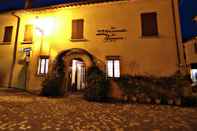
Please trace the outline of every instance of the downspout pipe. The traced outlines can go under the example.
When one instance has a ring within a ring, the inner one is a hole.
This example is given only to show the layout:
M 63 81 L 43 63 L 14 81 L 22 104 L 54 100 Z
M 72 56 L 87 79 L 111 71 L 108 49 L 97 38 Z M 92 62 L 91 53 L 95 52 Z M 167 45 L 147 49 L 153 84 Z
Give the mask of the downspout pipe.
M 176 26 L 175 13 L 175 9 L 173 0 L 172 1 L 172 8 L 173 20 L 175 35 L 176 44 L 177 50 L 178 64 L 180 67 L 181 61 L 179 49 L 178 43 L 177 30 L 176 28 L 177 24 Z
M 182 41 L 181 43 L 178 37 L 179 33 L 179 32 L 177 28 L 178 28 L 179 24 L 177 22 L 177 17 L 179 17 L 178 18 L 180 22 L 180 16 L 178 16 L 176 15 L 175 9 L 176 11 L 175 2 L 176 2 L 177 5 L 179 3 L 174 0 L 170 1 L 172 2 L 171 5 L 172 3 L 172 8 L 173 22 L 174 26 L 175 38 L 176 42 L 177 54 L 178 62 L 179 72 L 182 72 L 182 68 L 184 68 L 184 73 L 186 70 L 186 61 L 184 47 Z M 182 49 L 182 53 L 181 51 Z
M 20 17 L 15 14 L 15 12 L 12 12 L 11 15 L 15 17 L 16 19 L 17 17 L 17 21 L 16 32 L 14 45 L 13 56 L 11 67 L 9 79 L 9 86 L 7 87 L 11 88 L 12 86 L 12 82 L 14 71 L 15 66 L 16 62 L 16 55 L 17 51 L 18 39 L 20 24 L 20 20 L 21 21 Z

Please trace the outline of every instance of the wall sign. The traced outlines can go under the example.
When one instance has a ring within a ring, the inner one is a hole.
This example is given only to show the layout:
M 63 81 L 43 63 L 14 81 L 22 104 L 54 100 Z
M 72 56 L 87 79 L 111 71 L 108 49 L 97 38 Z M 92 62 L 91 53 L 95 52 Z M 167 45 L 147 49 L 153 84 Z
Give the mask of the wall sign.
M 26 48 L 24 48 L 23 51 L 25 52 L 29 52 L 33 49 L 30 47 Z
M 124 39 L 126 37 L 123 37 L 123 33 L 124 33 L 128 30 L 121 28 L 116 27 L 112 27 L 108 29 L 101 29 L 97 30 L 97 31 L 96 35 L 99 36 L 104 36 L 104 41 L 107 42 L 111 42 Z

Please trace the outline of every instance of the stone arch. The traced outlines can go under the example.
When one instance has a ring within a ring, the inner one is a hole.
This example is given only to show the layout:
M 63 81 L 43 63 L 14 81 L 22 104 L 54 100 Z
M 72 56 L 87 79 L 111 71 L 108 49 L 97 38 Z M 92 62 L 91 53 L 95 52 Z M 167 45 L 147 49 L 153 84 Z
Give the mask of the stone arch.
M 96 65 L 96 61 L 93 55 L 91 54 L 87 51 L 83 49 L 77 48 L 70 48 L 72 49 L 65 50 L 59 53 L 56 58 L 55 61 L 52 71 L 53 72 L 53 76 L 55 72 L 55 75 L 61 77 L 63 79 L 62 82 L 62 88 L 67 89 L 69 84 L 68 85 L 69 69 L 70 65 L 73 59 L 79 59 L 85 63 L 86 69 L 87 69 L 93 66 L 94 65 Z
M 65 65 L 66 67 L 66 64 L 70 64 L 70 61 L 73 59 L 81 59 L 85 64 L 87 68 L 91 67 L 94 63 L 95 62 L 93 56 L 94 55 L 92 55 L 87 51 L 83 49 L 75 48 L 71 49 L 70 49 L 64 52 L 62 52 L 62 55 L 65 57 L 63 57 Z

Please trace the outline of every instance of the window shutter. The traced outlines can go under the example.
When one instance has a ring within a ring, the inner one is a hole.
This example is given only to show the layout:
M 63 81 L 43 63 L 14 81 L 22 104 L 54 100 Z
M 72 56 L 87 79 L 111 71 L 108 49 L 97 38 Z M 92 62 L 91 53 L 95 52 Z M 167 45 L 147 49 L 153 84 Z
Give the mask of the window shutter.
M 194 43 L 194 52 L 197 53 L 197 43 Z
M 158 34 L 157 19 L 157 15 L 154 11 L 154 13 L 145 13 L 141 14 L 142 30 L 142 36 L 157 36 Z
M 33 25 L 26 25 L 25 28 L 24 37 L 24 41 L 32 41 L 33 37 Z
M 3 42 L 11 42 L 12 36 L 13 26 L 7 26 L 6 28 L 5 26 L 4 39 L 3 37 Z
M 72 39 L 83 39 L 83 30 L 84 26 L 83 28 L 84 20 L 80 19 L 77 20 L 73 20 L 72 23 Z

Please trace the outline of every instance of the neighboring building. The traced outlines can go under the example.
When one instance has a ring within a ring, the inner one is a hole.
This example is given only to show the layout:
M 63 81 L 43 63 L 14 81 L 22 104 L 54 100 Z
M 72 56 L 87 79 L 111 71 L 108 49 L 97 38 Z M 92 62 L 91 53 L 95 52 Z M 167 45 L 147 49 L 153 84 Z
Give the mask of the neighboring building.
M 186 61 L 187 66 L 191 73 L 191 77 L 193 81 L 193 82 L 197 82 L 197 37 L 192 38 L 191 40 L 189 40 L 186 42 L 184 44 L 185 51 Z M 197 23 L 197 17 L 196 17 L 194 19 Z
M 25 88 L 28 90 L 40 90 L 42 81 L 47 74 L 55 68 L 54 63 L 60 60 L 64 61 L 65 70 L 66 74 L 65 79 L 65 84 L 76 84 L 78 89 L 85 89 L 85 82 L 86 70 L 95 62 L 102 70 L 106 72 L 107 77 L 111 77 L 118 78 L 122 75 L 126 74 L 133 75 L 144 75 L 161 77 L 164 76 L 170 76 L 179 71 L 184 72 L 186 68 L 180 30 L 178 0 L 138 0 L 132 1 L 123 0 L 117 1 L 111 0 L 103 1 L 92 1 L 71 3 L 34 9 L 27 9 L 0 13 L 0 36 L 2 41 L 0 45 L 0 86 L 10 87 Z

